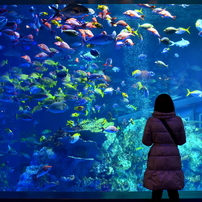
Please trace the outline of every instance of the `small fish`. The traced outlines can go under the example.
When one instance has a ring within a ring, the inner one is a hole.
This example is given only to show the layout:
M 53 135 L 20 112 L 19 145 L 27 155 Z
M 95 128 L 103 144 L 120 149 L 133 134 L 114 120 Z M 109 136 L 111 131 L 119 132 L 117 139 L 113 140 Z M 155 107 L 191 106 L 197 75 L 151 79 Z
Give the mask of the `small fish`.
M 90 54 L 94 56 L 95 57 L 97 57 L 101 54 L 95 49 L 91 49 L 90 52 Z
M 142 60 L 143 60 L 147 58 L 147 54 L 141 54 L 137 56 L 139 57 L 138 58 Z
M 103 92 L 105 93 L 103 94 L 108 94 L 112 95 L 114 90 L 112 87 L 110 87 L 106 88 Z
M 51 130 L 47 129 L 44 130 L 40 133 L 42 134 L 46 134 L 51 133 Z
M 120 71 L 120 67 L 114 67 L 111 69 L 115 72 L 119 72 Z
M 195 24 L 195 25 L 199 32 L 201 32 L 202 30 L 202 19 L 198 19 Z
M 176 30 L 175 34 L 182 34 L 186 32 L 190 34 L 191 34 L 189 30 L 190 29 L 190 25 L 189 27 L 185 29 L 186 28 L 179 27 L 177 31 Z
M 0 29 L 1 31 L 3 27 L 7 24 L 8 20 L 6 17 L 2 16 L 0 16 Z
M 71 181 L 75 179 L 75 176 L 73 175 L 70 175 L 66 176 L 61 176 L 60 179 L 65 182 Z
M 71 127 L 75 125 L 74 121 L 72 120 L 67 120 L 66 125 Z
M 194 97 L 202 97 L 202 91 L 198 90 L 190 91 L 188 88 L 187 91 L 188 91 L 186 96 L 192 95 Z
M 166 34 L 172 34 L 177 33 L 175 32 L 179 30 L 178 29 L 174 27 L 168 27 L 163 30 Z
M 46 140 L 47 138 L 43 135 L 42 135 L 39 140 L 39 142 L 42 142 Z
M 104 9 L 108 10 L 109 9 L 108 6 L 104 5 L 99 5 L 98 4 L 97 9 L 104 10 Z
M 159 12 L 158 11 L 159 16 L 160 14 L 162 18 L 170 18 L 174 20 L 176 19 L 176 16 L 171 15 L 171 13 L 164 9 L 162 10 Z
M 155 61 L 154 63 L 159 67 L 167 67 L 168 69 L 168 64 L 167 66 L 164 62 L 160 61 Z
M 8 59 L 4 60 L 3 59 L 0 63 L 0 67 L 2 67 L 8 64 Z
M 122 92 L 122 96 L 126 98 L 128 98 L 129 97 L 127 93 Z
M 86 108 L 83 106 L 77 106 L 73 108 L 75 109 L 74 110 L 78 111 L 82 111 Z
M 18 114 L 20 115 L 16 114 L 16 119 L 20 119 L 26 121 L 32 121 L 33 119 L 33 117 L 28 114 Z
M 112 62 L 113 62 L 112 58 L 107 58 L 104 65 L 105 66 L 107 67 L 112 66 Z
M 137 110 L 137 107 L 134 106 L 130 104 L 127 104 L 126 106 L 128 109 Z
M 123 14 L 133 19 L 140 19 L 144 20 L 145 15 L 144 17 L 144 15 L 140 15 L 134 10 L 128 10 L 123 13 Z
M 7 136 L 13 137 L 14 135 L 11 129 L 7 128 L 6 127 L 5 132 L 9 135 Z
M 152 34 L 160 38 L 161 37 L 159 33 L 156 29 L 152 27 L 152 28 L 145 29 L 148 31 Z
M 143 86 L 141 82 L 138 82 L 134 84 L 130 87 L 137 88 L 139 89 L 137 90 L 141 90 L 143 87 Z
M 66 103 L 62 102 L 53 102 L 48 108 L 47 110 L 52 113 L 62 113 L 69 109 L 69 108 Z
M 173 55 L 177 58 L 180 56 L 178 55 L 180 54 L 176 53 Z
M 72 112 L 71 117 L 77 117 L 81 115 L 78 113 L 73 113 Z
M 141 25 L 139 23 L 138 26 L 139 27 L 146 29 L 155 27 L 151 24 L 149 23 L 145 23 Z
M 39 16 L 47 16 L 49 14 L 46 12 L 41 12 L 40 11 Z
M 169 48 L 164 48 L 162 52 L 160 53 L 166 53 L 171 49 Z
M 137 151 L 145 148 L 142 147 L 138 147 L 134 149 Z
M 186 4 L 180 4 L 182 5 L 178 5 L 181 6 L 182 8 L 186 8 L 190 5 Z
M 161 37 L 163 38 L 159 39 L 159 44 L 161 42 L 166 45 L 169 45 L 171 42 L 169 38 L 167 37 Z
M 125 81 L 122 81 L 121 84 L 122 88 L 123 87 L 126 85 Z
M 62 42 L 63 40 L 61 37 L 57 36 L 55 36 L 55 39 L 58 41 Z
M 69 30 L 71 29 L 67 30 L 62 30 L 62 32 L 69 36 L 73 36 L 74 37 L 79 36 L 79 32 L 75 30 Z
M 76 133 L 72 135 L 69 141 L 69 143 L 73 144 L 77 142 L 79 139 L 81 135 L 79 134 L 81 133 Z
M 103 132 L 104 131 L 108 133 L 116 133 L 119 129 L 117 127 L 113 126 L 109 126 L 105 128 L 103 128 Z
M 41 177 L 47 173 L 51 170 L 52 166 L 46 165 L 45 166 L 41 166 L 37 172 L 33 177 L 36 177 L 36 179 L 40 177 Z
M 141 70 L 136 70 L 132 72 L 132 76 L 136 76 L 134 77 L 139 76 L 142 74 Z
M 149 96 L 149 89 L 148 91 L 147 87 L 143 86 L 142 90 L 143 89 L 144 90 L 144 94 L 147 99 Z

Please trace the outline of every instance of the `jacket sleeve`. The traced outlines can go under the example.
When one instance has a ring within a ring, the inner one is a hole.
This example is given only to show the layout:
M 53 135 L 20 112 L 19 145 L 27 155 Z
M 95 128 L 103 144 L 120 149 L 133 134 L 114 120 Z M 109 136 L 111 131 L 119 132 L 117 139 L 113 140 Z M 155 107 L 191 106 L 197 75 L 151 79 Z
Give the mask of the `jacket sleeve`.
M 149 118 L 146 123 L 143 136 L 142 141 L 143 144 L 147 146 L 151 146 L 153 142 L 152 139 L 152 134 L 151 130 L 150 125 L 151 120 Z
M 182 145 L 186 143 L 186 138 L 184 126 L 181 117 L 180 119 L 181 123 L 181 127 L 179 136 L 178 141 L 178 145 Z

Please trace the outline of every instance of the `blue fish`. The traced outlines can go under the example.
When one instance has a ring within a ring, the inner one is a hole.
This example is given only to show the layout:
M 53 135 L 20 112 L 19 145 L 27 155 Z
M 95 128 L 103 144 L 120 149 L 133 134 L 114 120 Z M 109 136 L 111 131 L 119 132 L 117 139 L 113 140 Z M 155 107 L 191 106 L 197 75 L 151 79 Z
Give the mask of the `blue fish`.
M 100 55 L 100 53 L 95 49 L 91 49 L 90 52 L 90 54 L 96 57 Z

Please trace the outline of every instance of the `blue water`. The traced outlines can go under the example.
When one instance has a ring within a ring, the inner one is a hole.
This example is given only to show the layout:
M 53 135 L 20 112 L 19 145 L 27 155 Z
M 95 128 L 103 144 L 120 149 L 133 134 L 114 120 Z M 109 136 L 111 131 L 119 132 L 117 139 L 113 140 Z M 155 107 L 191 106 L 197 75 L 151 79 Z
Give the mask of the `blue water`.
M 51 20 L 55 12 L 46 5 L 24 5 L 1 7 L 0 12 L 1 21 L 7 20 L 8 24 L 2 25 L 0 40 L 0 120 L 1 124 L 0 131 L 1 144 L 0 153 L 0 191 L 7 191 L 100 191 L 147 191 L 142 186 L 143 173 L 146 165 L 148 148 L 142 145 L 141 140 L 146 119 L 153 109 L 153 103 L 157 95 L 161 93 L 169 93 L 176 102 L 182 100 L 188 104 L 193 94 L 187 96 L 187 91 L 202 90 L 201 81 L 201 46 L 202 40 L 195 25 L 200 16 L 201 6 L 193 4 L 186 7 L 179 5 L 155 5 L 159 8 L 164 8 L 177 18 L 162 18 L 158 13 L 153 13 L 151 8 L 142 8 L 144 19 L 134 19 L 122 14 L 128 10 L 142 9 L 137 5 L 119 4 L 109 5 L 108 17 L 103 19 L 98 16 L 103 12 L 94 5 L 83 5 L 93 9 L 96 13 L 76 19 L 83 26 L 72 28 L 77 31 L 88 29 L 96 36 L 104 31 L 112 38 L 112 32 L 117 31 L 112 42 L 105 45 L 86 45 L 85 40 L 90 39 L 80 36 L 70 36 L 62 32 L 60 26 L 65 25 L 64 18 L 56 23 L 62 24 L 57 27 Z M 201 109 L 197 104 L 195 113 L 185 116 L 187 108 L 176 109 L 184 120 L 188 140 L 185 146 L 180 147 L 185 175 L 185 186 L 184 191 L 202 191 L 200 179 L 201 173 L 200 157 L 201 151 L 201 131 L 199 119 Z M 51 103 L 45 106 L 44 102 L 54 95 L 54 102 L 65 103 L 69 108 L 59 113 L 53 113 L 49 110 Z M 129 37 L 134 44 L 130 47 L 123 43 L 121 49 L 117 48 L 117 36 L 124 28 L 126 32 L 134 34 Z M 37 71 L 36 60 L 43 64 L 45 60 L 51 60 L 58 63 L 54 66 L 42 64 L 48 70 L 40 73 L 42 78 L 30 78 L 30 74 Z M 48 55 L 46 59 L 35 59 L 36 54 L 41 52 L 37 44 L 45 44 L 50 48 L 54 48 L 59 52 Z M 182 38 L 190 42 L 187 47 L 168 46 L 159 41 L 163 37 L 167 37 L 174 42 L 181 41 Z M 66 82 L 74 86 L 75 90 L 67 89 L 63 83 L 64 79 L 57 75 L 61 70 L 62 64 L 67 70 L 63 72 L 72 78 Z M 50 97 L 43 100 L 34 100 L 33 96 L 37 94 L 31 92 L 31 85 L 36 85 L 41 88 L 40 92 Z M 190 34 L 186 31 L 182 34 L 166 34 L 163 30 L 168 27 L 187 29 L 190 25 Z M 72 48 L 74 53 L 62 50 L 55 44 L 57 35 Z M 151 23 L 159 33 L 161 37 L 157 37 L 145 29 L 140 27 L 144 23 Z M 86 28 L 85 24 L 92 21 L 93 16 L 104 28 Z M 94 74 L 107 75 L 107 79 L 91 81 L 89 74 Z M 123 19 L 129 26 L 128 30 L 123 27 L 110 25 Z M 72 126 L 73 132 L 63 130 L 69 120 L 75 121 Z M 43 77 L 51 79 L 58 84 L 52 86 L 43 83 Z M 115 126 L 118 130 L 114 133 L 108 133 L 103 130 L 109 126 Z M 42 19 L 48 20 L 52 28 L 48 30 L 42 24 Z M 99 52 L 99 56 L 94 58 L 90 54 L 91 48 Z M 80 137 L 71 144 L 70 140 L 75 133 L 79 133 Z M 82 77 L 75 73 L 80 69 L 89 75 Z M 109 57 L 113 61 L 110 67 L 103 66 Z M 114 89 L 109 95 L 103 92 L 108 86 Z M 66 95 L 77 96 L 77 100 L 69 101 Z M 136 69 L 143 73 L 139 76 L 131 76 Z M 22 57 L 27 55 L 31 58 L 31 62 L 25 62 Z M 76 111 L 73 107 L 84 106 L 84 111 Z M 169 67 L 155 65 L 155 61 L 160 61 Z M 26 41 L 26 37 L 31 34 L 34 40 Z M 59 87 L 63 92 L 56 99 Z M 23 95 L 29 97 L 24 101 L 19 97 Z M 30 28 L 30 23 L 35 23 L 36 28 Z M 162 53 L 164 48 L 169 48 L 168 53 Z M 94 62 L 99 68 L 90 67 Z M 113 71 L 114 66 L 119 68 L 118 72 Z M 72 117 L 71 113 L 77 113 L 78 117 Z M 196 94 L 195 99 L 200 99 L 200 94 Z M 96 93 L 95 88 L 100 89 L 101 93 Z M 79 64 L 73 61 L 79 57 Z M 134 114 L 140 113 L 144 114 L 139 117 Z M 103 88 L 99 87 L 100 83 L 105 84 Z M 63 9 L 64 5 L 59 5 L 59 9 Z M 42 12 L 47 12 L 48 15 L 43 16 Z M 82 97 L 87 103 L 81 103 Z M 33 110 L 37 105 L 40 110 Z M 145 54 L 142 59 L 139 54 Z M 23 74 L 28 77 L 23 79 Z M 97 105 L 101 110 L 96 110 Z M 85 54 L 89 54 L 85 60 Z M 148 75 L 152 71 L 154 75 Z M 43 136 L 45 140 L 39 139 Z M 193 155 L 189 157 L 190 151 Z M 79 79 L 83 79 L 83 84 Z

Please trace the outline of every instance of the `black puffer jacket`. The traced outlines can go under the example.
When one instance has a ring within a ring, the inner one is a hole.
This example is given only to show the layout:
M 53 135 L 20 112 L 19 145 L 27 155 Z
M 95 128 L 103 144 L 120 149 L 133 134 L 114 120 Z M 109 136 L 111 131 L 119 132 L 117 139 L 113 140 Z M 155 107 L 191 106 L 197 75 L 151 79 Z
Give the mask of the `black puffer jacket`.
M 177 140 L 177 144 L 180 145 L 184 144 L 186 141 L 185 133 L 183 123 L 180 117 L 176 116 L 175 112 L 167 113 L 154 112 L 151 117 L 147 120 L 142 141 L 146 146 L 151 146 L 150 153 L 147 164 L 147 168 L 144 175 L 144 179 L 143 186 L 151 190 L 179 190 L 183 189 L 184 185 L 184 177 L 183 173 L 181 169 L 181 159 L 179 151 L 172 138 L 170 134 L 167 130 L 163 124 L 159 119 L 164 119 L 168 124 L 175 135 Z

